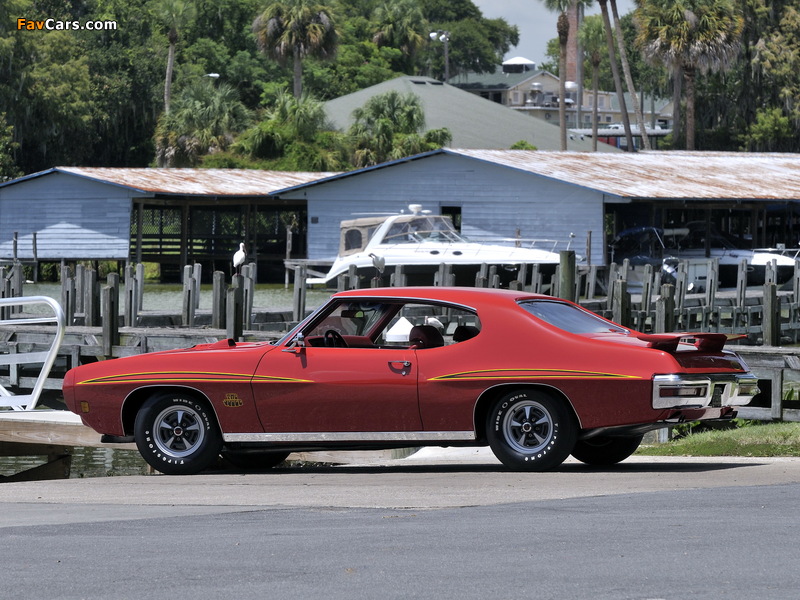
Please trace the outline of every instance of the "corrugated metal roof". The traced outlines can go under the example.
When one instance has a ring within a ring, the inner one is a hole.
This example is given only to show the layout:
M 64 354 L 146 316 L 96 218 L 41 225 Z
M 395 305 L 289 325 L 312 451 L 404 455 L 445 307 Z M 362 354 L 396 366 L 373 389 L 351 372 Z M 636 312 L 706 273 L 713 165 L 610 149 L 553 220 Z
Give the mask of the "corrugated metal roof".
M 649 199 L 800 200 L 800 154 L 688 152 L 657 151 L 620 154 L 494 150 L 446 149 L 446 152 L 502 165 L 629 199 Z
M 53 171 L 67 173 L 102 182 L 157 194 L 192 196 L 267 196 L 278 190 L 303 184 L 338 174 L 322 172 L 291 172 L 264 170 L 236 169 L 201 169 L 131 168 L 61 167 L 40 173 L 43 175 Z

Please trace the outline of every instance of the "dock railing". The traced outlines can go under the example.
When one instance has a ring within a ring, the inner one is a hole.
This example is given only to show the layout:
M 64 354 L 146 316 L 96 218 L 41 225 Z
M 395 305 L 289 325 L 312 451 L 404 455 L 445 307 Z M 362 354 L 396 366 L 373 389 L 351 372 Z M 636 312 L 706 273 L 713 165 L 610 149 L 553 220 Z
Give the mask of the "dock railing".
M 41 364 L 40 372 L 30 393 L 14 395 L 0 384 L 0 407 L 11 408 L 16 411 L 30 411 L 35 409 L 57 355 L 66 330 L 66 322 L 65 315 L 59 303 L 52 298 L 41 296 L 0 298 L 0 327 L 22 325 L 55 325 L 55 330 L 49 350 L 17 353 L 16 351 L 0 354 L 0 365 L 7 365 L 11 369 L 16 369 L 23 364 Z M 52 316 L 45 315 L 15 316 L 13 309 L 30 305 L 47 305 L 53 312 Z

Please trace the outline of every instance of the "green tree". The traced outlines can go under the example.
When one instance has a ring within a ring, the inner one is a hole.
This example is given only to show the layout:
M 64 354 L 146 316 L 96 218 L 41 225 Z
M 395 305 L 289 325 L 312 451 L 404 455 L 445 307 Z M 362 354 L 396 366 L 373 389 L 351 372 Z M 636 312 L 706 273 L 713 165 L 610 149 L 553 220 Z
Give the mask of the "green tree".
M 425 126 L 424 112 L 418 96 L 410 93 L 405 95 L 392 91 L 370 98 L 364 106 L 353 111 L 354 123 L 348 132 L 353 144 L 353 164 L 357 167 L 363 167 L 433 149 L 446 145 L 452 139 L 449 131 L 445 129 L 431 130 L 421 133 Z
M 235 135 L 249 125 L 251 114 L 239 100 L 236 90 L 227 84 L 215 85 L 208 81 L 197 80 L 181 92 L 174 102 L 173 110 L 168 113 L 164 112 L 159 119 L 155 135 L 157 164 L 161 167 L 190 167 L 198 165 L 203 155 L 224 151 L 233 143 Z
M 340 135 L 333 133 L 328 123 L 323 104 L 305 94 L 299 99 L 284 91 L 279 91 L 273 104 L 266 112 L 263 120 L 243 133 L 232 148 L 235 152 L 244 154 L 253 159 L 270 159 L 269 168 L 283 169 L 329 171 L 343 169 L 347 162 L 347 151 Z
M 660 62 L 673 71 L 680 68 L 686 87 L 686 149 L 691 150 L 695 149 L 695 87 L 697 74 L 726 69 L 737 56 L 740 46 L 740 38 L 744 24 L 742 16 L 733 0 L 647 0 L 640 2 L 635 14 L 639 30 L 636 42 L 649 60 Z
M 579 29 L 579 39 L 584 52 L 588 56 L 592 69 L 592 85 L 593 95 L 592 118 L 592 145 L 593 151 L 597 152 L 598 116 L 598 106 L 599 74 L 602 57 L 606 48 L 606 40 L 604 26 L 602 19 L 599 15 L 593 15 L 585 18 Z
M 609 13 L 607 0 L 598 0 L 600 7 L 605 30 L 608 53 L 614 86 L 617 96 L 626 138 L 627 147 L 630 152 L 634 149 L 633 140 L 629 116 L 625 99 L 623 87 L 616 58 L 613 29 Z
M 419 4 L 416 0 L 393 0 L 385 1 L 376 8 L 373 14 L 373 18 L 376 28 L 372 41 L 379 47 L 389 46 L 400 50 L 403 58 L 402 62 L 399 66 L 400 70 L 408 74 L 413 74 L 414 68 L 414 60 L 418 51 L 427 41 L 427 31 L 430 29 Z
M 750 63 L 746 66 L 753 67 L 742 72 L 743 77 L 754 72 L 760 83 L 751 93 L 760 95 L 757 99 L 763 107 L 757 108 L 756 120 L 778 121 L 778 113 L 788 118 L 788 122 L 780 121 L 789 125 L 794 133 L 794 144 L 788 144 L 781 133 L 779 146 L 785 149 L 791 148 L 795 151 L 800 150 L 800 80 L 797 75 L 800 71 L 800 5 L 795 2 L 789 3 L 779 12 L 776 7 L 775 23 L 770 28 L 763 22 L 757 40 L 749 46 L 753 52 Z M 748 98 L 741 98 L 741 104 L 745 104 Z M 766 106 L 774 107 L 769 110 Z M 756 144 L 763 148 L 763 144 Z
M 291 62 L 293 70 L 293 91 L 296 99 L 302 96 L 302 62 L 305 57 L 312 56 L 319 58 L 330 57 L 335 53 L 338 37 L 332 10 L 328 7 L 317 3 L 312 0 L 286 0 L 271 4 L 254 20 L 253 29 L 259 49 L 282 63 Z
M 784 114 L 781 108 L 773 108 L 759 111 L 756 116 L 756 121 L 749 126 L 747 133 L 742 136 L 742 140 L 747 150 L 762 152 L 787 151 L 791 150 L 796 134 L 796 129 L 791 124 L 789 117 Z
M 560 131 L 560 150 L 567 151 L 566 103 L 566 74 L 567 50 L 570 28 L 568 10 L 577 4 L 589 4 L 591 0 L 542 0 L 547 9 L 554 12 L 558 12 L 557 28 L 559 44 L 559 109 Z
M 451 76 L 469 72 L 482 73 L 493 73 L 502 61 L 504 56 L 511 48 L 519 43 L 519 31 L 517 27 L 510 24 L 503 19 L 485 19 L 479 8 L 470 0 L 420 0 L 423 12 L 430 25 L 430 31 L 450 31 L 449 44 L 449 63 Z M 444 72 L 444 60 L 442 44 L 438 42 L 429 42 L 425 51 L 420 53 L 419 70 L 440 77 Z
M 13 127 L 7 124 L 5 113 L 0 113 L 0 182 L 12 179 L 22 175 L 22 173 L 17 166 L 14 159 L 14 152 L 18 146 L 13 140 Z
M 157 13 L 167 29 L 167 39 L 169 43 L 164 88 L 164 112 L 170 113 L 172 80 L 177 46 L 180 39 L 180 30 L 195 18 L 196 14 L 194 5 L 185 0 L 157 0 Z
M 620 61 L 628 90 L 634 107 L 634 111 L 639 129 L 643 150 L 650 150 L 649 139 L 646 132 L 641 103 L 639 101 L 632 76 L 628 59 L 623 32 L 617 8 L 616 0 L 610 0 L 614 24 L 615 35 L 620 58 Z

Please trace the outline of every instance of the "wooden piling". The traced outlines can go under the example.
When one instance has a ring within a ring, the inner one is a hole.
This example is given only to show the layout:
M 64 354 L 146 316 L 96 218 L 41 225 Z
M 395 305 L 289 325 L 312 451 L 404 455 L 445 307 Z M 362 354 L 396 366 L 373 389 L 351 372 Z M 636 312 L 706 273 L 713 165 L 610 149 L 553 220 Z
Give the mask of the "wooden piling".
M 655 310 L 655 320 L 653 324 L 653 329 L 654 333 L 666 333 L 674 331 L 675 313 L 675 287 L 670 284 L 663 284 L 660 288 L 660 295 L 656 301 Z
M 223 329 L 226 322 L 226 307 L 227 291 L 225 279 L 225 273 L 221 271 L 215 271 L 212 276 L 212 304 L 211 327 L 215 329 Z
M 612 320 L 626 327 L 631 327 L 631 306 L 630 295 L 627 290 L 627 282 L 621 279 L 613 281 L 612 294 Z
M 186 265 L 183 270 L 182 308 L 182 326 L 191 328 L 194 327 L 195 313 L 195 289 L 193 273 L 193 267 L 190 265 Z
M 763 293 L 763 308 L 762 327 L 763 345 L 768 346 L 775 346 L 780 344 L 780 327 L 781 321 L 780 304 L 777 295 L 777 285 L 771 281 L 764 284 Z
M 108 284 L 102 290 L 103 333 L 102 336 L 102 349 L 104 356 L 111 357 L 113 353 L 113 347 L 119 344 L 119 276 L 116 272 L 108 275 Z
M 242 320 L 243 314 L 243 287 L 242 276 L 237 274 L 232 277 L 231 287 L 228 289 L 226 306 L 227 310 L 226 327 L 226 334 L 229 339 L 241 340 L 243 336 L 243 324 Z
M 97 273 L 94 269 L 87 269 L 84 274 L 84 298 L 83 302 L 84 312 L 84 325 L 90 327 L 96 327 L 101 325 L 101 310 L 99 293 L 99 285 Z
M 75 310 L 75 282 L 71 274 L 68 266 L 62 264 L 61 271 L 61 305 L 65 315 L 65 320 L 68 325 L 74 324 Z
M 304 318 L 306 309 L 306 287 L 305 283 L 307 276 L 307 268 L 304 264 L 295 266 L 295 285 L 293 297 L 293 321 L 299 321 Z M 296 282 L 303 282 L 299 284 Z
M 574 251 L 569 250 L 559 252 L 559 256 L 560 260 L 559 265 L 559 297 L 571 301 L 576 301 L 575 293 L 576 287 L 575 281 L 576 265 L 576 256 Z

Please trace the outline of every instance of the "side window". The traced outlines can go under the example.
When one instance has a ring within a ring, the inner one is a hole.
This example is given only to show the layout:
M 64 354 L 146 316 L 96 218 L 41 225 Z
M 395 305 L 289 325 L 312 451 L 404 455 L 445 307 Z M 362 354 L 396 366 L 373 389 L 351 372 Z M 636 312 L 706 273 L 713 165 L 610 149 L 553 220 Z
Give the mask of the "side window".
M 463 308 L 438 304 L 416 303 L 407 303 L 397 312 L 380 334 L 378 343 L 385 348 L 414 346 L 421 348 L 444 346 L 469 340 L 478 335 L 480 331 L 480 321 L 476 313 Z
M 355 301 L 357 302 L 343 302 L 339 304 L 320 321 L 313 325 L 311 329 L 305 332 L 306 337 L 324 336 L 326 331 L 332 330 L 342 335 L 351 336 L 366 336 L 377 321 L 389 310 L 389 306 L 381 303 L 367 303 Z

